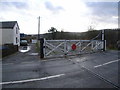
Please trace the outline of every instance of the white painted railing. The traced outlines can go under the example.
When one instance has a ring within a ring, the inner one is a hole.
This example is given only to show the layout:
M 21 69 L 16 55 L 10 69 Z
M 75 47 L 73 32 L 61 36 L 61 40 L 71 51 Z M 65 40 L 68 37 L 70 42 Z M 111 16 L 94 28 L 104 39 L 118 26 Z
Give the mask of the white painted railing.
M 104 46 L 103 48 L 103 41 L 99 40 L 44 40 L 44 56 L 47 57 L 53 57 L 58 56 L 71 55 L 80 54 L 82 53 L 94 51 L 94 52 L 97 51 L 103 50 Z M 74 44 L 76 45 L 76 49 L 74 50 L 73 51 L 71 46 Z

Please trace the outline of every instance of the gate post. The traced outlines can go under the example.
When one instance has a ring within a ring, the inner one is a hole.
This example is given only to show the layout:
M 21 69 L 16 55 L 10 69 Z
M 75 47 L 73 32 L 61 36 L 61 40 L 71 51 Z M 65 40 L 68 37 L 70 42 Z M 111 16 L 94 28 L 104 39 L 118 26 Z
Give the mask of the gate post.
M 65 39 L 64 44 L 64 55 L 67 55 L 67 49 L 66 51 L 67 47 L 67 41 Z
M 106 51 L 106 45 L 105 34 L 105 30 L 102 30 L 102 35 L 103 47 L 103 51 Z
M 40 38 L 40 58 L 44 58 L 44 49 L 43 51 L 44 47 L 44 38 Z

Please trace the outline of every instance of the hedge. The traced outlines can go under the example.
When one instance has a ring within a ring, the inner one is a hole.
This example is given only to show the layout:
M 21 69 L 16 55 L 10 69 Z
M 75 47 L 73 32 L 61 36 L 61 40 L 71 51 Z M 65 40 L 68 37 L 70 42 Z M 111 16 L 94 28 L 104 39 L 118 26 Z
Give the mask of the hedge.
M 2 57 L 4 57 L 12 54 L 18 51 L 18 45 L 8 44 L 4 44 L 2 47 Z

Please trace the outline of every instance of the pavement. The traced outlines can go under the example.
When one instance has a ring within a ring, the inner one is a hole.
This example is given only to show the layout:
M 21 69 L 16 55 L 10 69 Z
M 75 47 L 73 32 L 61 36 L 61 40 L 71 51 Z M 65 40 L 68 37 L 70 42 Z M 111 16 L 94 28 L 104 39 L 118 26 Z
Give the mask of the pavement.
M 120 77 L 118 73 L 118 65 L 120 61 L 118 54 L 119 51 L 111 51 L 99 52 L 90 54 L 86 54 L 74 56 L 68 56 L 65 58 L 54 58 L 41 60 L 35 49 L 36 48 L 34 44 L 31 44 L 30 47 L 31 49 L 27 52 L 19 52 L 13 55 L 3 58 L 2 63 L 2 83 L 0 83 L 1 86 L 2 84 L 2 88 L 113 88 L 120 89 L 119 81 L 120 81 L 118 77 Z

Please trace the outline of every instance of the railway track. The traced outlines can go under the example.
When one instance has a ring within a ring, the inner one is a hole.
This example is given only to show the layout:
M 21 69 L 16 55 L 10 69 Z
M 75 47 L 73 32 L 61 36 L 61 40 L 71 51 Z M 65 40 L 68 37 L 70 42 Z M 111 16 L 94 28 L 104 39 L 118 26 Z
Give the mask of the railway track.
M 98 78 L 107 83 L 111 85 L 118 90 L 120 90 L 120 86 L 115 84 L 111 81 L 100 75 L 96 73 L 84 66 L 79 65 L 78 63 L 70 59 L 69 60 L 75 64 L 76 64 L 84 70 L 85 70 L 94 76 Z

